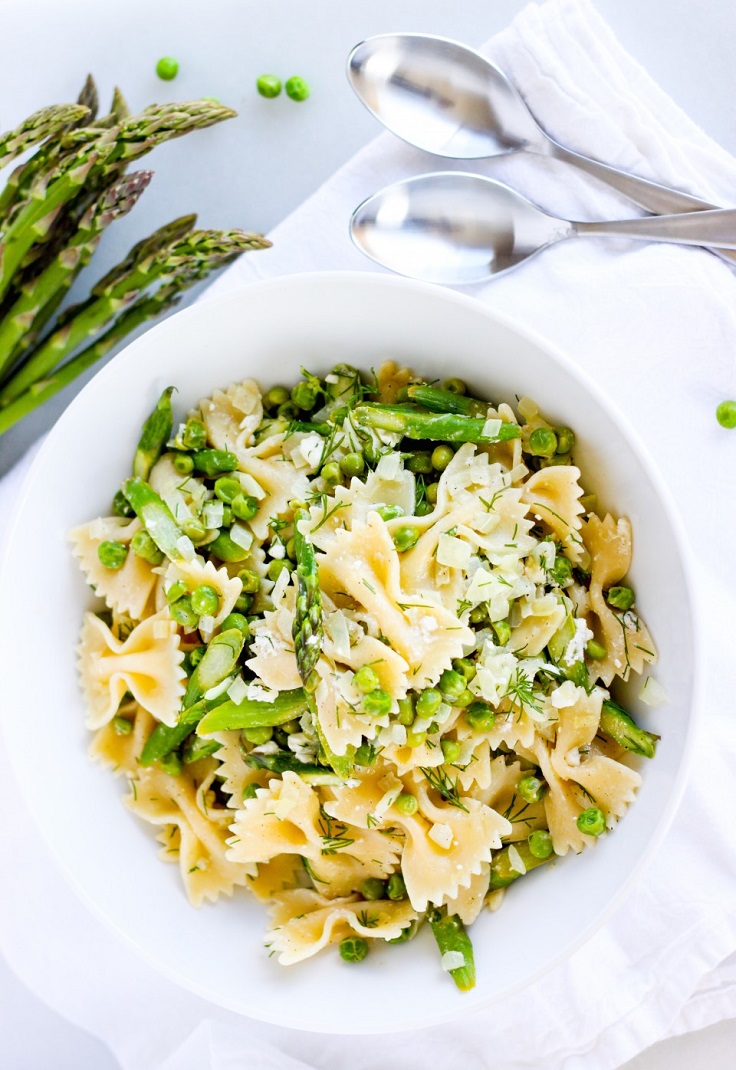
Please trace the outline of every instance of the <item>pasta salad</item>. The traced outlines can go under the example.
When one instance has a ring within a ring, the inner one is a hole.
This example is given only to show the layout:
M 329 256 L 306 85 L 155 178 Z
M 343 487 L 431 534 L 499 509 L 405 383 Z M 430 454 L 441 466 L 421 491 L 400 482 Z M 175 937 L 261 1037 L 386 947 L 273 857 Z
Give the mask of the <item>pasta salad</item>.
M 70 532 L 74 556 L 105 609 L 85 613 L 79 646 L 79 667 L 94 755 L 127 780 L 129 810 L 155 827 L 162 858 L 178 864 L 187 895 L 194 906 L 247 887 L 269 910 L 265 946 L 283 965 L 297 963 L 334 944 L 347 962 L 360 962 L 376 942 L 402 943 L 426 923 L 436 937 L 440 965 L 463 991 L 474 986 L 475 970 L 468 928 L 485 907 L 496 909 L 510 884 L 556 858 L 591 847 L 622 818 L 640 783 L 637 758 L 654 756 L 657 737 L 638 726 L 608 690 L 656 659 L 653 645 L 626 580 L 633 545 L 628 520 L 596 513 L 596 499 L 582 489 L 572 429 L 552 425 L 527 397 L 512 406 L 478 399 L 456 378 L 438 386 L 389 361 L 369 376 L 341 363 L 322 379 L 306 371 L 295 387 L 262 389 L 251 379 L 214 392 L 175 426 L 169 387 L 144 425 L 131 472 L 114 497 L 111 512 Z

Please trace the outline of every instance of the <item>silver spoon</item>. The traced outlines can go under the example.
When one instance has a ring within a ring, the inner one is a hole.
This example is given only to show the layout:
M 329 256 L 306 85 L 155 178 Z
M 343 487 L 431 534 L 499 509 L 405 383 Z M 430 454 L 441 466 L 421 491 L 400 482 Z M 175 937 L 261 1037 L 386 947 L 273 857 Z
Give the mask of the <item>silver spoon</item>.
M 736 209 L 653 216 L 613 222 L 570 222 L 549 215 L 503 183 L 477 175 L 458 172 L 436 172 L 394 183 L 365 200 L 352 214 L 350 231 L 357 248 L 380 264 L 400 274 L 431 282 L 453 285 L 477 284 L 514 267 L 556 241 L 579 236 L 608 236 L 691 245 L 712 245 L 736 250 Z
M 477 51 L 449 39 L 423 34 L 390 34 L 371 37 L 355 47 L 348 58 L 347 77 L 360 100 L 383 125 L 406 142 L 434 154 L 457 159 L 478 159 L 519 152 L 555 157 L 606 183 L 640 206 L 656 214 L 683 212 L 718 207 L 698 198 L 611 167 L 562 146 L 543 131 L 512 84 L 502 71 Z

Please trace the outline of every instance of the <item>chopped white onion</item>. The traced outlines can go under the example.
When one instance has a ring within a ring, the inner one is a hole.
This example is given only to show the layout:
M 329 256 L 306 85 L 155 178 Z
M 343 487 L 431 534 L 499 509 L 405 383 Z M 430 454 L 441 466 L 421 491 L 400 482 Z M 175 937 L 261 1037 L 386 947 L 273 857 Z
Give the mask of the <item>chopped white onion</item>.
M 666 689 L 657 680 L 652 677 L 648 677 L 645 681 L 639 693 L 640 700 L 650 707 L 655 708 L 660 707 L 669 703 L 670 699 Z
M 203 615 L 199 621 L 198 628 L 203 638 L 208 642 L 214 631 L 215 625 L 215 618 L 211 615 Z
M 190 538 L 183 534 L 176 542 L 176 549 L 185 560 L 192 560 L 195 556 L 195 548 Z
M 350 639 L 347 619 L 341 609 L 325 616 L 325 627 L 328 634 L 335 647 L 336 654 L 341 658 L 349 657 L 350 653 Z
M 251 532 L 241 524 L 236 522 L 232 524 L 229 534 L 232 541 L 238 546 L 244 550 L 249 550 L 253 542 L 253 536 Z
M 221 527 L 223 522 L 224 506 L 222 502 L 218 500 L 207 501 L 202 512 L 202 518 L 207 529 L 213 529 Z
M 209 701 L 217 698 L 228 690 L 232 682 L 233 678 L 228 676 L 227 678 L 204 693 L 204 698 Z
M 521 875 L 523 875 L 527 873 L 526 867 L 516 847 L 513 844 L 509 846 L 508 856 L 509 854 L 509 862 L 512 870 Z
M 500 431 L 503 422 L 499 419 L 487 419 L 484 424 L 482 432 L 482 437 L 485 439 L 496 439 Z
M 228 688 L 227 693 L 230 699 L 237 704 L 240 704 L 246 696 L 248 688 L 242 676 L 237 676 Z
M 393 452 L 382 455 L 376 468 L 376 475 L 379 479 L 383 479 L 390 482 L 395 481 L 401 478 L 403 471 L 403 466 L 400 453 Z
M 239 480 L 244 491 L 259 500 L 266 498 L 266 492 L 254 478 L 246 473 L 238 472 L 234 473 Z
M 441 966 L 444 971 L 449 972 L 455 969 L 462 968 L 466 965 L 464 954 L 460 951 L 446 951 L 441 958 Z
M 472 552 L 470 544 L 457 537 L 444 533 L 439 536 L 436 555 L 436 559 L 439 564 L 459 568 L 465 567 L 469 562 Z
M 434 841 L 437 845 L 446 850 L 452 847 L 453 835 L 451 826 L 445 823 L 434 823 L 428 833 L 428 837 Z

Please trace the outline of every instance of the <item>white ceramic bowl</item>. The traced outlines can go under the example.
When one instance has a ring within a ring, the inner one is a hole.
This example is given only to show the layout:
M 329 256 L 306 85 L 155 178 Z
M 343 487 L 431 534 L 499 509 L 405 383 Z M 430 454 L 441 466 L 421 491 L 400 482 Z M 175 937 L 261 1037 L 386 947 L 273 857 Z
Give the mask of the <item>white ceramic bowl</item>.
M 490 1002 L 532 982 L 584 941 L 621 900 L 672 818 L 682 785 L 694 702 L 696 627 L 681 539 L 661 483 L 634 435 L 597 389 L 568 360 L 535 335 L 463 295 L 389 276 L 333 273 L 275 279 L 187 309 L 147 332 L 102 370 L 63 414 L 39 454 L 25 486 L 7 552 L 0 593 L 0 648 L 3 654 L 5 736 L 15 771 L 52 851 L 71 882 L 93 909 L 169 977 L 219 1005 L 280 1025 L 330 1032 L 384 1032 L 439 1022 Z M 630 517 L 636 539 L 632 575 L 638 603 L 660 650 L 657 677 L 672 698 L 668 707 L 655 712 L 637 706 L 632 688 L 625 697 L 645 726 L 663 735 L 655 761 L 647 763 L 638 800 L 617 830 L 591 850 L 518 881 L 497 914 L 484 913 L 472 928 L 478 975 L 475 991 L 461 995 L 441 969 L 429 931 L 410 944 L 376 951 L 359 967 L 347 966 L 333 950 L 296 967 L 282 968 L 263 951 L 264 908 L 245 892 L 195 912 L 185 900 L 177 868 L 160 862 L 150 827 L 138 822 L 121 804 L 123 785 L 87 757 L 88 738 L 76 675 L 75 650 L 81 617 L 91 598 L 65 540 L 68 528 L 107 511 L 112 493 L 129 468 L 141 424 L 164 386 L 176 384 L 179 411 L 232 381 L 251 376 L 268 385 L 296 380 L 301 365 L 323 373 L 340 360 L 367 369 L 388 358 L 409 364 L 428 378 L 465 377 L 479 394 L 498 400 L 529 394 L 555 419 L 574 428 L 579 440 L 574 455 L 602 506 Z

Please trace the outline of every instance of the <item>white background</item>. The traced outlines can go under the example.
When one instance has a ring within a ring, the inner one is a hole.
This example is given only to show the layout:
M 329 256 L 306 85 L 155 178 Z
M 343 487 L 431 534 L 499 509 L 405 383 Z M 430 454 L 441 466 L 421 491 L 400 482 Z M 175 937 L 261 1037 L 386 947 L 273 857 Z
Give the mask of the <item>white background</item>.
M 7 128 L 33 109 L 56 100 L 74 99 L 88 70 L 95 74 L 105 103 L 115 83 L 120 85 L 135 111 L 155 100 L 214 96 L 240 111 L 238 119 L 161 148 L 140 164 L 153 167 L 157 175 L 135 212 L 106 235 L 93 271 L 97 275 L 121 257 L 133 242 L 176 215 L 197 209 L 202 225 L 268 231 L 379 130 L 375 122 L 355 100 L 344 79 L 344 63 L 352 44 L 373 33 L 406 30 L 445 34 L 477 45 L 505 26 L 526 0 L 308 0 L 124 0 L 0 0 L 0 128 Z M 736 6 L 724 0 L 597 0 L 597 6 L 625 46 L 689 115 L 731 152 L 736 152 L 736 97 L 733 91 Z M 0 961 L 0 1065 L 5 1070 L 115 1070 L 116 1062 L 100 1043 L 64 1022 L 29 993 Z M 712 1070 L 733 1068 L 736 1025 L 725 1023 L 699 1034 L 658 1045 L 629 1064 L 627 1070 L 683 1070 L 706 1065 Z M 4 471 L 59 414 L 79 382 L 0 441 L 0 472 Z M 310 100 L 297 105 L 284 97 L 268 102 L 255 93 L 254 80 L 262 72 L 304 76 L 313 88 Z M 182 67 L 174 83 L 161 83 L 153 71 L 160 55 L 176 55 Z

